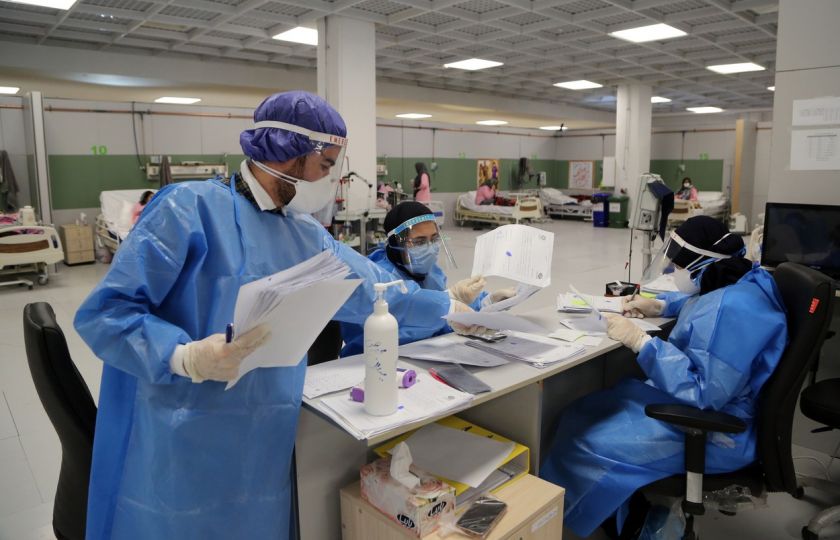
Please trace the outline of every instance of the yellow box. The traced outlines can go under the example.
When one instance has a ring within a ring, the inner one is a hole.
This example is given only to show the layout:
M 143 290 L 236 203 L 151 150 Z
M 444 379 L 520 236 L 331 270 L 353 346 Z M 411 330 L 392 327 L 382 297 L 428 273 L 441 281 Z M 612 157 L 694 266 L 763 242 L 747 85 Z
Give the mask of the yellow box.
M 515 446 L 505 461 L 498 469 L 507 475 L 511 478 L 489 491 L 494 493 L 529 473 L 530 467 L 530 452 L 527 447 L 459 418 L 454 415 L 440 420 L 436 422 L 443 426 L 455 429 L 459 429 L 504 443 L 512 442 Z M 456 492 L 456 503 L 459 507 L 473 500 L 487 490 L 482 488 L 473 488 L 467 485 L 442 477 L 436 476 L 440 479 L 453 486 Z M 390 449 L 409 438 L 416 430 L 402 435 L 374 449 L 375 453 L 381 457 L 389 455 Z

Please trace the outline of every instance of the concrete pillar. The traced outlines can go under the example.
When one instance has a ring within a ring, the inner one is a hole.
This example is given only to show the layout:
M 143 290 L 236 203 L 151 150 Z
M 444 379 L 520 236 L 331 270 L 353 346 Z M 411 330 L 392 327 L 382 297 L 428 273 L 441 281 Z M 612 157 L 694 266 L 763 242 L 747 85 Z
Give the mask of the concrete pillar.
M 735 156 L 731 190 L 731 210 L 733 214 L 739 212 L 747 216 L 751 225 L 754 218 L 752 214 L 752 202 L 755 190 L 755 168 L 756 160 L 757 122 L 746 119 L 738 119 L 736 123 L 736 137 Z
M 351 211 L 360 211 L 370 208 L 375 201 L 376 181 L 376 109 L 375 32 L 374 23 L 335 16 L 329 16 L 318 21 L 319 41 L 317 59 L 317 71 L 318 93 L 339 111 L 347 124 L 349 144 L 347 151 L 348 160 L 345 166 L 345 172 L 352 171 L 369 181 L 374 186 L 370 189 L 361 179 L 353 178 L 346 208 Z
M 651 104 L 652 89 L 648 86 L 638 85 L 619 85 L 617 93 L 615 162 L 616 174 L 616 192 L 624 191 L 630 198 L 630 218 L 632 223 L 638 192 L 640 175 L 649 172 L 651 152 L 651 123 L 652 119 Z

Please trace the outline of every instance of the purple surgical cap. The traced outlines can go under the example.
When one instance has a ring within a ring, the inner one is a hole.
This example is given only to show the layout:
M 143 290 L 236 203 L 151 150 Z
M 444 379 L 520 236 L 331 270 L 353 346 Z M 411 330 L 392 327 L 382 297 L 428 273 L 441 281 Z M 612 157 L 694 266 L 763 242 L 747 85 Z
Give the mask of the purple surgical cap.
M 303 91 L 292 91 L 275 94 L 265 99 L 254 111 L 254 122 L 267 121 L 280 121 L 314 131 L 346 137 L 346 126 L 340 115 L 332 106 L 319 96 Z M 315 148 L 316 142 L 301 134 L 277 128 L 245 129 L 240 136 L 240 145 L 245 155 L 255 161 L 272 161 L 283 162 L 311 153 Z

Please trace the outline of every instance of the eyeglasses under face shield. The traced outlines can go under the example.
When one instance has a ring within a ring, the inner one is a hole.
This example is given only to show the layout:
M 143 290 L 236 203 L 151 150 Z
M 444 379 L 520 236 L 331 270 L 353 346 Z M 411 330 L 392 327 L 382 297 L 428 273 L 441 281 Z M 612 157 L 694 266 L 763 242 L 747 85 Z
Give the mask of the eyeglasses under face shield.
M 454 258 L 451 253 L 436 221 L 434 214 L 425 214 L 407 220 L 391 231 L 387 233 L 389 247 L 400 252 L 405 267 L 411 272 L 417 274 L 426 274 L 437 259 L 438 252 L 442 251 L 444 255 L 444 262 L 448 267 L 457 268 Z

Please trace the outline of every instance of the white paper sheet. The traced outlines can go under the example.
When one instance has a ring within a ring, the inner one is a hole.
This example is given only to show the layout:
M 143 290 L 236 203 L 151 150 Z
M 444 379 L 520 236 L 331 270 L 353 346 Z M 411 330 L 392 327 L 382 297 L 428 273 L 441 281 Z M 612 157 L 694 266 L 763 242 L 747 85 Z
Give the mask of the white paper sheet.
M 476 243 L 472 275 L 495 276 L 507 278 L 522 283 L 539 287 L 545 287 L 551 284 L 551 264 L 553 251 L 554 233 L 533 227 L 513 224 L 503 226 L 477 237 Z
M 614 313 L 622 313 L 622 301 L 620 297 L 609 297 L 603 296 L 583 295 L 579 293 L 560 293 L 557 298 L 557 310 L 563 312 L 586 312 L 590 311 L 592 305 L 601 312 Z
M 792 126 L 840 125 L 840 97 L 821 97 L 811 99 L 793 100 Z
M 449 314 L 444 317 L 448 322 L 452 322 L 468 326 L 477 325 L 496 330 L 509 330 L 541 334 L 546 334 L 546 329 L 539 325 L 524 318 L 505 312 L 481 312 L 462 312 Z
M 516 288 L 516 295 L 510 298 L 481 307 L 481 312 L 495 312 L 507 310 L 523 302 L 542 289 L 541 287 L 519 283 Z
M 584 317 L 561 319 L 560 324 L 570 329 L 580 331 L 585 333 L 588 335 L 605 335 L 607 331 L 607 320 L 603 317 L 599 318 L 594 312 L 590 312 L 590 314 Z
M 801 130 L 792 130 L 791 136 L 790 170 L 840 170 L 840 129 L 835 129 Z
M 453 363 L 483 367 L 494 367 L 509 363 L 505 359 L 491 355 L 467 346 L 469 339 L 455 334 L 448 334 L 404 345 L 399 347 L 399 357 L 445 363 Z
M 352 401 L 347 394 L 338 394 L 323 398 L 321 402 L 325 408 L 324 412 L 359 440 L 374 436 L 395 427 L 445 413 L 463 406 L 472 399 L 472 395 L 456 390 L 443 383 L 437 381 L 427 374 L 418 374 L 417 382 L 409 389 L 399 389 L 399 407 L 396 413 L 388 416 L 372 416 L 365 413 L 363 403 Z
M 570 329 L 566 328 L 559 328 L 548 334 L 548 338 L 549 337 L 569 342 L 574 342 L 583 337 L 587 334 L 584 332 Z
M 350 388 L 362 382 L 364 378 L 365 366 L 363 353 L 308 367 L 306 372 L 303 392 L 304 396 L 310 399 L 323 395 Z
M 584 347 L 578 344 L 559 341 L 543 336 L 517 332 L 512 332 L 506 339 L 493 343 L 487 343 L 479 341 L 471 341 L 466 345 L 511 360 L 527 362 L 537 367 L 542 367 L 573 358 L 584 352 Z
M 512 442 L 503 442 L 433 423 L 423 427 L 408 438 L 405 442 L 409 446 L 413 462 L 418 468 L 434 475 L 475 487 L 481 485 L 497 468 L 503 464 L 515 447 Z

